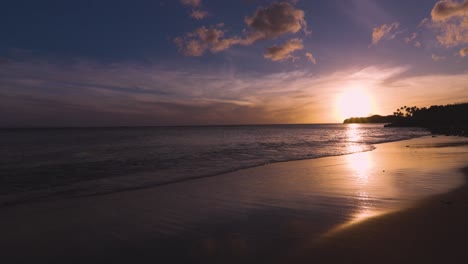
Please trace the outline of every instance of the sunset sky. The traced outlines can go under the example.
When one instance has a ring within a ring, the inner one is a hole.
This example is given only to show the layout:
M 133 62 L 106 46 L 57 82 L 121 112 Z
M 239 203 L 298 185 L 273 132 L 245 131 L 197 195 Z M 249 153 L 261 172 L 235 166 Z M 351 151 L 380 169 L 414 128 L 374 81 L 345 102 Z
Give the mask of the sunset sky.
M 0 126 L 97 126 L 176 125 L 308 123 L 333 123 L 355 114 L 390 114 L 402 105 L 426 106 L 468 101 L 468 0 L 449 1 L 411 0 L 366 0 L 278 1 L 233 0 L 229 1 L 185 0 L 98 1 L 94 0 L 67 1 L 29 0 L 2 1 L 0 12 Z

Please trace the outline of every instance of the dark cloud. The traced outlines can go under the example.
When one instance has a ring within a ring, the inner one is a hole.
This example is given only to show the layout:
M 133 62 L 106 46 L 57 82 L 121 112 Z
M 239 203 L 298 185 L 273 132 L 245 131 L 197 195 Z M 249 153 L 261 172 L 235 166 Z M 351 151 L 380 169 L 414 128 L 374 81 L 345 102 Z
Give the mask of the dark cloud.
M 432 19 L 435 21 L 447 20 L 453 17 L 460 16 L 466 16 L 466 15 L 468 11 L 468 0 L 464 0 L 464 2 L 462 3 L 455 2 L 449 1 L 441 1 L 437 2 L 431 12 Z
M 225 50 L 235 45 L 250 45 L 260 40 L 274 39 L 286 34 L 294 34 L 302 30 L 308 34 L 307 28 L 307 24 L 304 18 L 304 11 L 296 8 L 291 4 L 287 2 L 282 2 L 278 3 L 274 3 L 266 7 L 262 7 L 257 9 L 253 16 L 244 18 L 248 27 L 243 36 L 225 37 L 224 24 L 208 27 L 201 27 L 192 32 L 188 33 L 183 36 L 175 38 L 174 42 L 182 53 L 187 56 L 202 56 L 206 51 L 210 51 L 214 53 Z M 274 50 L 278 48 L 272 47 Z
M 278 37 L 287 33 L 296 33 L 303 28 L 307 32 L 307 24 L 304 18 L 304 11 L 296 8 L 288 2 L 282 2 L 280 3 L 274 3 L 266 7 L 259 8 L 252 17 L 245 18 L 245 23 L 250 27 L 251 31 L 249 38 L 258 39 L 273 39 Z
M 208 50 L 214 53 L 224 50 L 235 44 L 242 44 L 246 41 L 238 38 L 224 38 L 225 32 L 222 24 L 218 25 L 218 26 L 210 28 L 205 27 L 201 27 L 192 32 L 187 34 L 183 37 L 178 37 L 174 39 L 175 44 L 179 47 L 179 49 L 184 55 L 189 56 L 201 56 Z
M 290 40 L 283 45 L 281 46 L 274 46 L 267 49 L 264 55 L 264 58 L 269 59 L 273 61 L 280 61 L 288 59 L 295 59 L 297 58 L 290 54 L 297 50 L 302 50 L 304 47 L 301 39 L 296 38 Z

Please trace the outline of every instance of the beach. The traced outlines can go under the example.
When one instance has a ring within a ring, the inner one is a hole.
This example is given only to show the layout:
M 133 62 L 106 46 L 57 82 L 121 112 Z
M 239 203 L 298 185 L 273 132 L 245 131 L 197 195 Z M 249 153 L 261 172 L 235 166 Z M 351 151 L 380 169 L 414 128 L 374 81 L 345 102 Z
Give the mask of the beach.
M 296 254 L 297 258 L 292 262 L 310 263 L 310 261 L 317 261 L 333 263 L 341 263 L 345 262 L 356 263 L 464 263 L 468 255 L 465 242 L 468 235 L 468 228 L 466 224 L 468 220 L 468 186 L 464 185 L 453 191 L 426 199 L 404 210 L 369 219 L 360 224 L 342 230 L 336 234 L 326 239 L 319 244 L 310 244 L 302 249 Z M 468 178 L 468 169 L 464 168 L 465 177 Z
M 468 145 L 465 138 L 428 136 L 414 139 L 376 145 L 376 150 L 344 155 L 297 161 L 275 163 L 216 176 L 137 190 L 14 205 L 0 208 L 1 258 L 7 263 L 155 263 L 283 263 L 306 262 L 333 263 L 352 262 L 361 263 L 430 262 L 456 262 L 467 254 L 463 249 L 464 244 L 456 240 L 467 238 L 468 206 L 468 190 L 465 185 Z

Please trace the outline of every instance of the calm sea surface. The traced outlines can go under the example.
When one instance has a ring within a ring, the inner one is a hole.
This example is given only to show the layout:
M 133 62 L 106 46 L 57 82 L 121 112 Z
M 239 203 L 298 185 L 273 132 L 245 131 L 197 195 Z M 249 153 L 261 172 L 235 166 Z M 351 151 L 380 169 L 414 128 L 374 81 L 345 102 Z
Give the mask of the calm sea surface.
M 228 172 L 271 163 L 339 155 L 372 150 L 375 144 L 412 138 L 427 135 L 427 131 L 415 128 L 383 128 L 383 125 L 355 125 L 331 124 L 329 125 L 286 125 L 240 126 L 172 127 L 98 128 L 36 129 L 5 129 L 0 131 L 0 205 L 26 201 L 34 199 L 97 194 L 154 186 L 208 176 L 214 176 Z

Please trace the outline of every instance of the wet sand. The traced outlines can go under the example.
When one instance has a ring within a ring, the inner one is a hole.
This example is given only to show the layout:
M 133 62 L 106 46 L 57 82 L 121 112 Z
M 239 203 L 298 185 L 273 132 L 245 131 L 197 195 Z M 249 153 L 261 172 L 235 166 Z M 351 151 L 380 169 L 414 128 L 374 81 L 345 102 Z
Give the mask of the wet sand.
M 152 188 L 106 195 L 18 205 L 0 209 L 0 258 L 7 263 L 165 263 L 261 263 L 265 262 L 282 263 L 304 262 L 337 263 L 354 261 L 358 263 L 376 263 L 414 262 L 419 260 L 450 263 L 465 255 L 463 249 L 464 243 L 456 240 L 467 238 L 468 208 L 468 187 L 459 187 L 466 181 L 460 168 L 467 166 L 468 146 L 465 140 L 453 137 L 426 137 L 410 140 L 378 145 L 374 151 L 343 156 L 272 164 L 218 176 Z
M 467 184 L 448 193 L 435 196 L 418 203 L 405 210 L 395 212 L 369 219 L 361 223 L 349 227 L 324 238 L 318 243 L 311 243 L 299 249 L 293 262 L 310 263 L 315 260 L 321 263 L 429 263 L 465 263 L 468 257 L 467 242 L 468 235 L 468 185 Z M 465 175 L 468 181 L 468 168 L 463 168 Z

